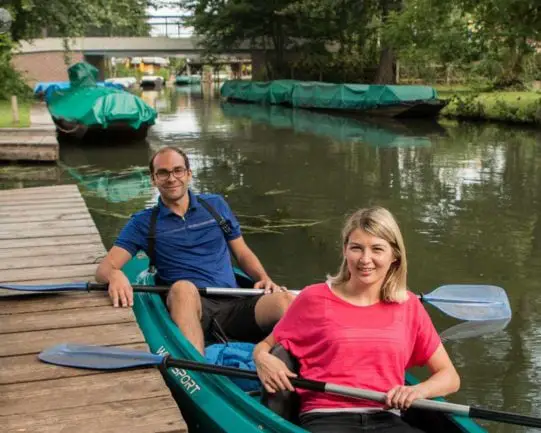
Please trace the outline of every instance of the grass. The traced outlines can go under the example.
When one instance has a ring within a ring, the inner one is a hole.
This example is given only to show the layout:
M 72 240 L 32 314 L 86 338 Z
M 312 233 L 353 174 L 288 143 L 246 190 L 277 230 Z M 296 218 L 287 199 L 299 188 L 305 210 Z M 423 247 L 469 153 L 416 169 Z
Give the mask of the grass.
M 518 91 L 503 91 L 501 92 L 486 92 L 478 93 L 474 92 L 458 94 L 460 93 L 454 93 L 449 104 L 442 110 L 442 115 L 450 117 L 454 117 L 466 119 L 482 119 L 515 123 L 525 123 L 541 125 L 541 93 L 536 92 Z
M 13 123 L 11 104 L 11 101 L 6 101 L 0 100 L 0 128 L 11 127 L 26 127 L 30 126 L 30 102 L 22 102 L 20 100 L 18 104 L 19 108 L 19 123 Z

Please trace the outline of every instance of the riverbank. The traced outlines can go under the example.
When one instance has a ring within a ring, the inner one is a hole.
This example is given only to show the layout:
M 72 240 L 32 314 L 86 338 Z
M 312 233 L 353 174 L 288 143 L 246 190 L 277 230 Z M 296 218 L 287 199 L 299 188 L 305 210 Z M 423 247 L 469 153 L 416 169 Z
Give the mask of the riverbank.
M 459 87 L 457 88 L 437 88 L 440 98 L 450 100 L 449 104 L 442 110 L 441 115 L 446 117 L 473 120 L 485 120 L 515 123 L 541 125 L 541 93 L 530 91 L 486 92 L 475 91 L 466 87 Z
M 30 102 L 23 102 L 19 101 L 18 105 L 19 111 L 19 123 L 13 123 L 12 110 L 10 101 L 0 101 L 0 128 L 4 128 L 8 127 L 11 128 L 15 127 L 19 128 L 28 127 L 30 126 L 30 109 L 31 105 Z

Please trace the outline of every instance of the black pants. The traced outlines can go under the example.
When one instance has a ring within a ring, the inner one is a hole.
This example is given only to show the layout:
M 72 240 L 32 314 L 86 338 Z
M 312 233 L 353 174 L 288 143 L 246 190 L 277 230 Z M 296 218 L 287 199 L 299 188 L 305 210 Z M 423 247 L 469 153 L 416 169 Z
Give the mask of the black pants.
M 341 412 L 330 413 L 314 412 L 300 415 L 300 420 L 301 426 L 310 432 L 315 433 L 356 433 L 360 432 L 383 433 L 423 433 L 422 431 L 409 425 L 398 416 L 390 412 L 384 411 L 369 414 Z

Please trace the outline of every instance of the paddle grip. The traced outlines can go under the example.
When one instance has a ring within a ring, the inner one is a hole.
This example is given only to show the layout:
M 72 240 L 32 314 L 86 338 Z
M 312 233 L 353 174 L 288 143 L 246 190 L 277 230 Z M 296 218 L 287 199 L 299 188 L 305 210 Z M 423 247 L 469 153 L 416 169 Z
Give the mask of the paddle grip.
M 540 418 L 512 413 L 492 410 L 475 407 L 470 407 L 469 416 L 473 418 L 486 419 L 484 420 L 496 421 L 511 424 L 541 428 L 541 418 Z

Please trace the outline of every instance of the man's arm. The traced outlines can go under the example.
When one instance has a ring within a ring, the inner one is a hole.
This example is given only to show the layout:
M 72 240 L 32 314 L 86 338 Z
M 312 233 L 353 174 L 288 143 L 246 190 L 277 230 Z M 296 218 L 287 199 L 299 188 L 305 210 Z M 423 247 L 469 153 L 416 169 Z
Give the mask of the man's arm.
M 103 283 L 109 283 L 109 295 L 113 302 L 113 307 L 118 307 L 120 302 L 123 307 L 133 306 L 133 290 L 128 279 L 121 269 L 132 257 L 130 253 L 121 247 L 113 246 L 106 256 L 101 262 L 98 267 L 95 275 L 96 281 Z
M 281 287 L 274 283 L 268 275 L 258 258 L 248 246 L 241 235 L 240 237 L 233 240 L 229 241 L 229 246 L 239 265 L 246 273 L 256 281 L 254 285 L 255 288 L 262 288 L 269 292 L 279 291 Z

